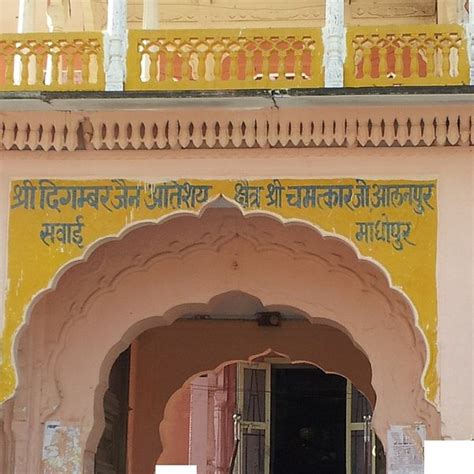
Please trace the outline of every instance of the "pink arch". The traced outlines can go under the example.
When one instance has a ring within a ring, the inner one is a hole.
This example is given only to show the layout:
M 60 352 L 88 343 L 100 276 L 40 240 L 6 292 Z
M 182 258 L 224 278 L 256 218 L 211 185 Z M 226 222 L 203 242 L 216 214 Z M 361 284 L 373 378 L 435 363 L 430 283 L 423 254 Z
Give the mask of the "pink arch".
M 360 258 L 352 246 L 342 239 L 324 236 L 312 227 L 298 223 L 284 223 L 261 215 L 243 216 L 238 209 L 209 209 L 200 216 L 179 216 L 156 225 L 139 226 L 118 240 L 108 241 L 94 250 L 86 260 L 67 269 L 56 282 L 55 289 L 42 296 L 32 310 L 31 317 L 18 345 L 20 369 L 30 366 L 32 352 L 43 360 L 40 381 L 22 370 L 19 389 L 14 401 L 16 405 L 28 396 L 28 391 L 41 389 L 36 413 L 31 419 L 33 434 L 38 425 L 48 419 L 58 419 L 81 424 L 81 444 L 86 454 L 85 471 L 97 444 L 103 422 L 102 397 L 106 388 L 108 373 L 115 358 L 139 333 L 153 326 L 168 325 L 180 315 L 177 309 L 185 302 L 204 305 L 217 294 L 238 290 L 256 296 L 266 305 L 296 306 L 315 322 L 322 322 L 342 328 L 367 356 L 373 366 L 373 384 L 378 400 L 374 422 L 380 434 L 392 423 L 425 422 L 431 437 L 439 435 L 439 417 L 434 407 L 425 400 L 421 382 L 426 360 L 426 348 L 422 334 L 417 327 L 411 305 L 401 293 L 391 287 L 386 272 L 372 262 Z M 33 465 L 38 454 L 30 454 Z M 39 450 L 41 436 L 36 435 Z

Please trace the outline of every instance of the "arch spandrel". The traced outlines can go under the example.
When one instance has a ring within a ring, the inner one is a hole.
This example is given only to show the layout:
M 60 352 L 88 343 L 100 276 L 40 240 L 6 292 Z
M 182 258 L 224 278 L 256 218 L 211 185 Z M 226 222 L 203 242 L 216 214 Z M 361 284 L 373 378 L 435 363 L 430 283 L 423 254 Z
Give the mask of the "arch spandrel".
M 211 184 L 208 200 L 190 209 L 153 208 L 152 212 L 145 207 L 118 211 L 83 209 L 84 219 L 88 221 L 82 248 L 63 245 L 54 249 L 49 246 L 44 268 L 28 281 L 24 271 L 31 262 L 25 261 L 22 244 L 39 237 L 31 233 L 25 232 L 22 218 L 27 216 L 36 231 L 44 220 L 58 215 L 56 210 L 36 208 L 35 213 L 20 207 L 12 210 L 9 248 L 11 289 L 7 303 L 7 318 L 10 322 L 4 335 L 4 361 L 3 370 L 8 376 L 2 379 L 2 389 L 3 399 L 11 395 L 15 381 L 11 369 L 13 364 L 8 348 L 22 323 L 24 311 L 35 294 L 39 295 L 42 288 L 52 288 L 63 285 L 75 286 L 79 297 L 82 287 L 81 283 L 89 278 L 90 272 L 110 261 L 116 261 L 118 265 L 125 265 L 120 254 L 104 250 L 103 242 L 112 241 L 106 244 L 109 249 L 119 245 L 113 235 L 125 236 L 133 226 L 133 232 L 141 232 L 135 228 L 151 222 L 162 222 L 171 217 L 177 219 L 198 216 L 203 207 L 222 196 L 246 214 L 271 216 L 282 229 L 281 221 L 305 227 L 300 231 L 309 237 L 306 241 L 298 240 L 286 243 L 286 249 L 278 241 L 282 230 L 275 230 L 275 244 L 283 251 L 298 257 L 302 265 L 308 256 L 323 265 L 331 265 L 342 257 L 336 251 L 323 258 L 306 243 L 324 241 L 327 247 L 333 240 L 337 242 L 344 241 L 352 256 L 349 261 L 358 262 L 359 270 L 363 269 L 368 281 L 376 282 L 378 273 L 383 273 L 389 288 L 392 284 L 390 280 L 401 285 L 412 300 L 420 318 L 421 328 L 428 342 L 429 364 L 425 377 L 428 398 L 433 400 L 437 385 L 436 364 L 436 298 L 435 273 L 430 271 L 435 265 L 436 196 L 434 182 L 397 182 L 367 181 L 369 187 L 381 184 L 431 186 L 430 207 L 422 217 L 423 222 L 417 214 L 411 240 L 428 239 L 427 245 L 405 245 L 403 255 L 387 245 L 367 245 L 363 242 L 356 242 L 360 250 L 354 248 L 354 220 L 380 215 L 380 209 L 364 209 L 355 216 L 352 210 L 334 207 L 326 216 L 321 209 L 288 206 L 272 207 L 263 198 L 258 209 L 254 206 L 244 207 L 239 201 L 236 191 L 237 181 L 213 182 L 193 181 L 193 185 Z M 162 258 L 168 253 L 177 251 L 183 257 L 187 251 L 184 239 L 186 232 L 181 231 L 179 238 L 171 235 L 168 244 L 169 248 L 155 258 Z M 324 187 L 329 185 L 350 186 L 355 189 L 360 182 L 355 180 L 317 180 L 317 184 Z M 69 316 L 83 312 L 88 300 L 94 296 L 90 296 L 81 302 L 71 301 L 67 309 Z M 413 307 L 407 298 L 400 294 L 396 301 L 388 300 L 391 310 Z M 132 268 L 138 263 L 143 263 L 143 253 L 141 248 L 129 257 L 128 265 Z M 415 207 L 408 205 L 397 210 L 399 219 L 407 218 L 413 214 Z M 110 276 L 104 276 L 97 283 L 94 295 L 111 284 Z M 276 180 L 260 180 L 249 184 L 266 190 Z M 322 306 L 318 309 L 321 317 L 329 320 L 333 319 L 332 313 Z M 204 231 L 199 245 L 207 245 L 213 234 Z M 286 180 L 282 184 L 289 187 L 308 183 L 295 180 Z M 372 294 L 379 294 L 382 299 L 384 292 L 375 284 L 371 284 Z M 63 208 L 62 216 L 77 217 L 77 213 Z M 219 229 L 234 225 L 232 219 L 221 223 Z M 43 249 L 40 241 L 31 246 L 40 254 Z M 410 273 L 406 272 L 407 262 L 411 263 L 418 262 Z M 270 241 L 260 244 L 262 254 L 268 253 L 264 247 L 273 243 Z M 77 182 L 56 182 L 58 186 L 77 185 Z M 12 204 L 15 197 L 15 187 L 22 182 L 12 183 Z M 107 185 L 111 182 L 94 181 L 86 184 Z M 368 259 L 360 259 L 359 252 L 373 256 Z M 84 265 L 74 265 L 80 259 L 87 261 Z M 416 265 L 423 265 L 423 273 L 417 271 Z M 25 237 L 17 235 L 20 226 Z M 352 268 L 350 263 L 345 270 L 349 274 Z M 127 185 L 144 185 L 127 181 Z M 415 287 L 419 289 L 414 292 L 409 289 Z M 94 253 L 94 260 L 88 257 Z M 413 321 L 408 324 L 416 325 Z

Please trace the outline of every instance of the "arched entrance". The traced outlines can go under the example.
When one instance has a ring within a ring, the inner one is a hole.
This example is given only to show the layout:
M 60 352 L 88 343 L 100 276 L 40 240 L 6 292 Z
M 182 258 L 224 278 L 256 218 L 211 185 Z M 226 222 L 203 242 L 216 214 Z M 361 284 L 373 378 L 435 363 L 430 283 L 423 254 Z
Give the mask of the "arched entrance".
M 197 374 L 219 371 L 223 365 L 238 361 L 256 360 L 259 354 L 285 354 L 295 363 L 301 362 L 317 365 L 329 373 L 338 373 L 353 381 L 375 406 L 376 395 L 371 384 L 372 373 L 370 364 L 366 357 L 343 332 L 326 324 L 310 323 L 293 308 L 273 306 L 265 307 L 247 295 L 247 301 L 258 303 L 242 305 L 244 294 L 232 292 L 214 298 L 196 314 L 200 319 L 179 319 L 170 326 L 153 328 L 140 335 L 132 344 L 132 360 L 130 400 L 131 418 L 129 434 L 136 446 L 129 453 L 129 461 L 133 472 L 151 472 L 155 461 L 162 452 L 168 461 L 184 460 L 182 455 L 177 456 L 171 452 L 176 446 L 176 437 L 169 425 L 170 421 L 166 415 L 172 397 Z M 280 327 L 258 326 L 255 311 L 280 311 L 284 318 Z M 235 314 L 224 313 L 226 307 Z
M 151 329 L 141 334 L 132 344 L 132 348 L 121 354 L 112 368 L 109 387 L 104 398 L 106 425 L 96 456 L 96 471 L 100 474 L 114 472 L 152 473 L 156 459 L 161 464 L 199 464 L 199 472 L 228 472 L 229 460 L 229 429 L 232 430 L 232 414 L 240 409 L 237 402 L 238 396 L 246 387 L 237 387 L 236 359 L 245 365 L 257 363 L 259 368 L 264 365 L 275 386 L 271 391 L 273 400 L 280 404 L 285 402 L 285 397 L 279 397 L 282 390 L 291 391 L 298 400 L 298 405 L 317 412 L 323 403 L 336 405 L 335 415 L 339 415 L 337 456 L 339 469 L 342 461 L 345 468 L 346 442 L 346 392 L 346 378 L 350 378 L 368 399 L 367 403 L 373 407 L 376 402 L 371 380 L 371 366 L 365 355 L 355 347 L 349 337 L 339 330 L 323 324 L 311 324 L 293 308 L 265 307 L 256 299 L 238 292 L 232 292 L 212 298 L 204 313 L 185 315 L 170 326 Z M 275 435 L 281 435 L 285 427 L 275 428 L 282 417 L 277 415 L 290 409 L 272 409 L 273 423 L 268 422 L 267 438 L 271 427 Z M 278 313 L 281 317 L 279 325 L 259 326 L 259 315 Z M 123 428 L 127 424 L 126 411 L 121 406 L 124 400 L 129 411 L 128 424 L 128 454 L 123 448 L 126 438 Z M 297 381 L 287 385 L 277 382 L 283 373 Z M 123 382 L 129 373 L 126 360 L 131 352 L 130 384 Z M 250 357 L 245 356 L 268 345 L 272 348 Z M 327 376 L 318 376 L 318 365 L 327 371 Z M 347 424 L 348 435 L 360 434 L 355 430 L 351 433 L 349 420 Z M 126 456 L 129 471 L 121 470 Z M 230 377 L 225 388 L 222 383 L 225 376 Z M 322 428 L 319 423 L 310 428 L 315 431 Z M 333 372 L 341 373 L 346 377 L 332 376 Z M 295 390 L 303 382 L 302 392 Z M 294 357 L 281 354 L 282 349 Z M 213 413 L 208 406 L 210 402 L 214 406 Z M 336 393 L 327 395 L 328 388 Z M 319 411 L 315 416 L 328 415 Z M 278 436 L 271 446 L 279 443 Z M 213 366 L 214 370 L 202 370 Z M 302 380 L 298 375 L 307 375 Z
M 349 381 L 340 375 L 327 373 L 310 363 L 292 361 L 284 355 L 268 351 L 244 361 L 227 363 L 219 368 L 197 375 L 171 396 L 166 406 L 165 415 L 160 427 L 164 448 L 157 461 L 157 465 L 196 465 L 199 473 L 261 474 L 267 472 L 275 474 L 302 474 L 318 472 L 332 474 L 346 474 L 385 473 L 385 455 L 381 444 L 370 426 L 371 402 Z M 139 468 L 131 457 L 129 472 L 152 472 L 150 468 Z
M 104 425 L 102 404 L 110 369 L 117 356 L 140 334 L 148 328 L 167 326 L 184 314 L 201 314 L 215 295 L 238 291 L 257 297 L 265 307 L 295 307 L 313 323 L 331 326 L 343 332 L 370 362 L 372 369 L 372 386 L 378 398 L 374 413 L 374 425 L 383 442 L 389 424 L 425 422 L 430 438 L 439 435 L 439 417 L 433 406 L 425 401 L 421 381 L 427 356 L 422 334 L 417 330 L 410 304 L 399 292 L 391 288 L 384 272 L 376 265 L 360 258 L 351 246 L 341 239 L 323 236 L 314 229 L 302 224 L 285 224 L 268 217 L 255 215 L 244 217 L 237 209 L 208 209 L 199 217 L 184 216 L 171 219 L 159 225 L 142 226 L 130 232 L 120 240 L 110 241 L 98 247 L 87 260 L 69 269 L 60 279 L 55 290 L 48 293 L 34 307 L 29 324 L 23 332 L 18 348 L 20 383 L 15 399 L 10 402 L 12 435 L 15 439 L 16 461 L 25 472 L 37 472 L 40 465 L 43 440 L 42 424 L 52 420 L 70 428 L 80 450 L 79 461 L 85 473 L 92 473 L 94 456 Z M 23 419 L 14 419 L 21 412 Z

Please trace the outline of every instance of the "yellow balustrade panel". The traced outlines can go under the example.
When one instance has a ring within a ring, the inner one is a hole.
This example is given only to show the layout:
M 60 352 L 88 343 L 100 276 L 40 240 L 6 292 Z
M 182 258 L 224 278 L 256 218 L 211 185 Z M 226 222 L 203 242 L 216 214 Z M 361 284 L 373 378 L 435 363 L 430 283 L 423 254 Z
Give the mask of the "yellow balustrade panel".
M 345 65 L 345 86 L 351 87 L 436 85 L 440 86 L 469 84 L 469 67 L 464 30 L 460 25 L 417 25 L 415 26 L 349 27 L 347 34 L 347 57 Z
M 217 90 L 306 88 L 323 87 L 324 81 L 322 63 L 323 50 L 321 32 L 318 28 L 305 29 L 301 28 L 279 29 L 252 29 L 240 30 L 236 29 L 188 30 L 134 30 L 129 32 L 126 90 Z
M 105 85 L 102 32 L 80 32 L 76 33 L 50 33 L 0 34 L 0 91 L 99 91 L 105 89 Z

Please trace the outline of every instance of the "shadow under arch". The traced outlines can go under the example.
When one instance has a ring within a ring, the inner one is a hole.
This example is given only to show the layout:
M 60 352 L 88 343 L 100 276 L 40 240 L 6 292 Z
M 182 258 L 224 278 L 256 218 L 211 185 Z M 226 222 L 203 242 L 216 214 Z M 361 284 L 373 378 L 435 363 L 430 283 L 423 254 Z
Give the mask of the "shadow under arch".
M 380 433 L 391 423 L 421 421 L 427 423 L 429 435 L 436 436 L 439 431 L 439 418 L 432 405 L 426 402 L 421 381 L 425 368 L 427 353 L 424 337 L 417 327 L 413 309 L 405 296 L 392 287 L 386 272 L 371 261 L 361 258 L 353 245 L 343 238 L 325 235 L 310 224 L 283 220 L 260 211 L 245 214 L 238 208 L 213 209 L 210 205 L 198 215 L 186 213 L 169 217 L 158 224 L 139 223 L 119 237 L 96 246 L 83 261 L 68 268 L 55 282 L 54 291 L 48 289 L 32 308 L 27 332 L 41 331 L 48 333 L 48 344 L 41 348 L 33 337 L 21 337 L 18 346 L 25 340 L 24 353 L 36 349 L 44 356 L 41 409 L 36 422 L 40 423 L 52 417 L 68 419 L 74 411 L 84 428 L 80 443 L 86 451 L 91 448 L 90 436 L 96 414 L 95 388 L 105 384 L 104 376 L 120 351 L 144 321 L 154 319 L 157 325 L 169 325 L 176 316 L 170 310 L 187 301 L 205 305 L 214 295 L 236 290 L 254 295 L 265 304 L 296 306 L 314 321 L 324 320 L 344 329 L 368 357 L 374 368 L 374 387 L 379 397 L 397 385 L 407 391 L 407 397 L 396 406 L 383 405 L 383 416 L 377 416 Z M 74 408 L 71 387 L 84 387 L 88 395 Z M 78 349 L 86 339 L 94 349 L 78 360 Z M 31 385 L 23 383 L 23 390 L 31 390 Z

